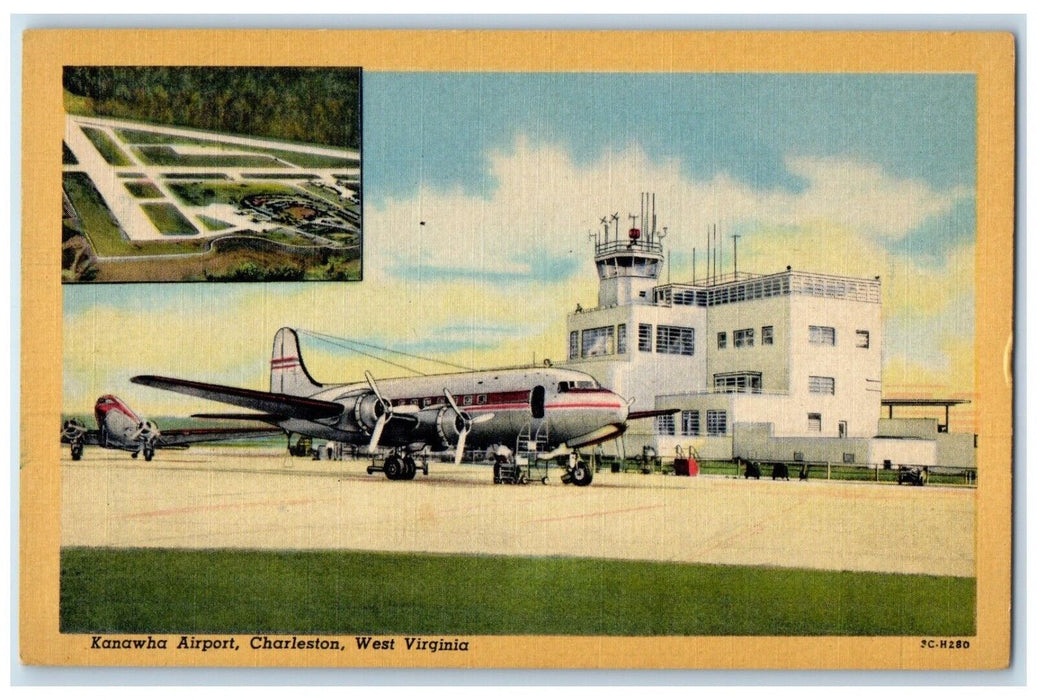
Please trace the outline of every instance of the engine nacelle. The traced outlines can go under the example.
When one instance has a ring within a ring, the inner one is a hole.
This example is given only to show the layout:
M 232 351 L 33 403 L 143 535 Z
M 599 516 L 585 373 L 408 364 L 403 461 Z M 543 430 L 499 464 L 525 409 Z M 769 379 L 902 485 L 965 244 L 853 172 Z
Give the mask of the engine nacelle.
M 370 433 L 378 420 L 385 412 L 385 407 L 376 395 L 372 392 L 357 397 L 351 411 L 344 412 L 351 415 L 357 426 L 365 432 Z
M 456 444 L 464 425 L 463 421 L 450 406 L 441 404 L 424 409 L 416 414 L 417 423 L 414 428 L 414 434 L 435 450 L 443 450 Z

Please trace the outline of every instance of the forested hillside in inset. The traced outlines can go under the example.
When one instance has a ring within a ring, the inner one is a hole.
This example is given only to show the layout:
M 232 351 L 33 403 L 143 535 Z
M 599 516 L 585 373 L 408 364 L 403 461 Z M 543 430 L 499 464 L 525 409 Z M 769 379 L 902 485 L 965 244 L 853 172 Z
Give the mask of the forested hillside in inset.
M 64 81 L 66 109 L 72 113 L 130 119 L 228 133 L 356 149 L 360 148 L 360 68 L 65 66 Z

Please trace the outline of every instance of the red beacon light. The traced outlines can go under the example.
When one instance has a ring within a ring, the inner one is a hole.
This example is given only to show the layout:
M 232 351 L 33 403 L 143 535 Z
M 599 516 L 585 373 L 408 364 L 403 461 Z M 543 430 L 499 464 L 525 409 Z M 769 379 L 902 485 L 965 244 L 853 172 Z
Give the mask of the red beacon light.
M 630 228 L 628 234 L 629 238 L 633 241 L 637 241 L 641 237 L 641 233 L 640 229 L 636 228 Z

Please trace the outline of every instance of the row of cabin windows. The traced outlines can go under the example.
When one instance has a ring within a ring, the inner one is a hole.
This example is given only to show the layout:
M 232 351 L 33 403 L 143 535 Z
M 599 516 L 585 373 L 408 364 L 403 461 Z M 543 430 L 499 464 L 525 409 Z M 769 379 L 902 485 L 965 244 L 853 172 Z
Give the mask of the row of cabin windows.
M 446 399 L 440 395 L 436 397 L 429 397 L 397 401 L 395 405 L 413 405 L 421 408 L 425 408 L 442 404 L 446 404 Z M 486 394 L 479 394 L 477 395 L 461 395 L 454 397 L 458 404 L 463 406 L 482 405 L 487 404 L 488 398 Z
M 727 435 L 727 410 L 706 410 L 706 435 L 712 437 Z M 680 435 L 685 436 L 698 436 L 702 435 L 700 416 L 701 412 L 697 410 L 681 410 Z M 675 415 L 657 416 L 656 423 L 656 434 L 671 436 L 675 435 L 676 429 Z

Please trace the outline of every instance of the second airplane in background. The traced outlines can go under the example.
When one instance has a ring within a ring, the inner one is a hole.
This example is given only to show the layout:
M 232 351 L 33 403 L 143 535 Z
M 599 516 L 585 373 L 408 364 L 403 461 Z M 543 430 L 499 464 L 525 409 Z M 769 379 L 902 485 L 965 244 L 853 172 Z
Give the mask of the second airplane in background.
M 97 430 L 88 429 L 78 420 L 68 420 L 63 425 L 61 439 L 63 443 L 70 445 L 72 459 L 77 461 L 81 459 L 86 445 L 95 445 L 104 448 L 128 451 L 134 459 L 142 452 L 145 460 L 151 461 L 156 449 L 182 447 L 194 443 L 218 441 L 273 435 L 281 431 L 268 428 L 197 428 L 160 431 L 154 422 L 144 419 L 131 410 L 124 401 L 113 395 L 103 395 L 95 402 L 94 412 Z

